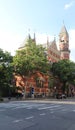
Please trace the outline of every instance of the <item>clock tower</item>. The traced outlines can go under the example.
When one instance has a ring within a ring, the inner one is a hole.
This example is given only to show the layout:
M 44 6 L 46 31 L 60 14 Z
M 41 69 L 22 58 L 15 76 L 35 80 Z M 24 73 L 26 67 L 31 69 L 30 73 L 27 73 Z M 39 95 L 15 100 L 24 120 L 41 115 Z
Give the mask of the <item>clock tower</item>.
M 65 26 L 64 25 L 61 29 L 60 33 L 59 34 L 59 44 L 60 54 L 60 58 L 61 60 L 66 59 L 70 59 L 70 55 L 69 44 L 69 35 L 67 31 Z

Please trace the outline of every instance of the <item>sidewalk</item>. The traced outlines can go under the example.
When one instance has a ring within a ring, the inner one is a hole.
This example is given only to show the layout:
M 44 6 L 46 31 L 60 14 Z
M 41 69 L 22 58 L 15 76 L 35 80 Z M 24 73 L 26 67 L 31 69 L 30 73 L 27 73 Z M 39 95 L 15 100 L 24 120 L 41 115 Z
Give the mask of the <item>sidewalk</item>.
M 31 102 L 35 102 L 46 103 L 58 103 L 71 104 L 75 104 L 75 97 L 69 97 L 65 99 L 61 99 L 49 98 L 33 98 L 19 99 L 13 98 L 9 99 L 7 98 L 3 98 L 4 101 L 1 102 L 6 102 L 19 101 Z

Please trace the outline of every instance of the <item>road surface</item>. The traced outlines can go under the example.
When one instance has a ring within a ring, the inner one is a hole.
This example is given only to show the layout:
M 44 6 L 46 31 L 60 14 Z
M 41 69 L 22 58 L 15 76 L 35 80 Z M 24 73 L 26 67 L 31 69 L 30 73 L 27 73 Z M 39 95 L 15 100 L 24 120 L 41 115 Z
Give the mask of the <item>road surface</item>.
M 49 102 L 51 103 L 44 102 L 34 101 L 36 102 L 28 101 L 12 101 L 5 103 L 0 103 L 0 130 L 75 130 L 75 104 L 67 103 L 68 104 L 61 102 L 63 103 L 55 102 Z

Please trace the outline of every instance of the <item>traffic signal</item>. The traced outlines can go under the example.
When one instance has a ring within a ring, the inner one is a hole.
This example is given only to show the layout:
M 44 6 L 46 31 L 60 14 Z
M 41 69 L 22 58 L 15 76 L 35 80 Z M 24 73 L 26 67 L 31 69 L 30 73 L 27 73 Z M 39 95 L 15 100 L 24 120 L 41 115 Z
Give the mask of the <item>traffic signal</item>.
M 31 88 L 31 93 L 34 94 L 34 88 Z

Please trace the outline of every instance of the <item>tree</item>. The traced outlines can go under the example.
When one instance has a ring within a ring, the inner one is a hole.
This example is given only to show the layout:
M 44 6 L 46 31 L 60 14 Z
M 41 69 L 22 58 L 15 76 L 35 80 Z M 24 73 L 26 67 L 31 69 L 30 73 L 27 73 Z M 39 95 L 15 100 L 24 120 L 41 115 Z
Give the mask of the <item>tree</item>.
M 13 58 L 9 52 L 3 52 L 2 48 L 1 50 L 0 48 L 0 95 L 4 96 L 7 95 L 9 88 L 13 73 L 13 68 L 12 64 Z
M 66 83 L 73 84 L 75 83 L 75 63 L 69 60 L 60 60 L 59 62 L 55 63 L 53 63 L 51 70 L 54 76 L 58 76 L 58 77 L 63 84 L 63 85 L 62 89 L 64 94 L 66 87 Z
M 45 73 L 48 71 L 49 71 L 49 65 L 47 59 L 45 55 L 45 48 L 42 47 L 42 45 L 36 45 L 30 38 L 27 42 L 27 44 L 26 44 L 24 49 L 20 50 L 17 51 L 16 54 L 13 59 L 14 64 L 16 73 L 18 73 L 22 75 L 30 75 L 28 74 L 32 73 L 37 70 L 42 72 Z

